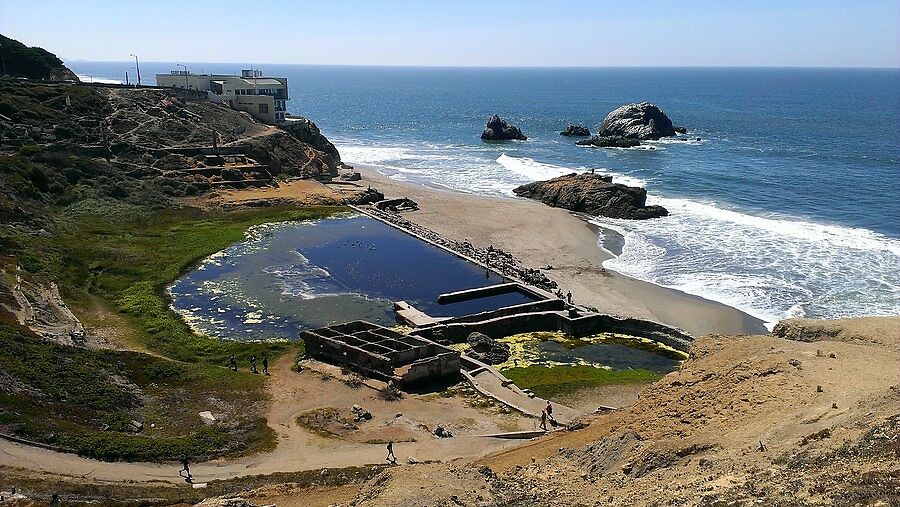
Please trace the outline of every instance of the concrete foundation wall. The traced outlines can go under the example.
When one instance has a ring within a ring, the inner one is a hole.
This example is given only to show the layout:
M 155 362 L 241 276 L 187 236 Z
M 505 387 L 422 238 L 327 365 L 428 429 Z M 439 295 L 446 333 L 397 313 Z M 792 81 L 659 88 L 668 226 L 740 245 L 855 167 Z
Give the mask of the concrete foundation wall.
M 651 321 L 629 318 L 623 318 L 601 314 L 591 314 L 581 317 L 571 318 L 560 312 L 534 312 L 509 315 L 473 322 L 450 320 L 428 328 L 417 330 L 415 334 L 440 342 L 461 343 L 474 331 L 496 338 L 522 333 L 545 331 L 559 331 L 576 337 L 580 337 L 604 332 L 626 334 L 650 339 L 684 352 L 689 352 L 693 337 L 683 331 Z

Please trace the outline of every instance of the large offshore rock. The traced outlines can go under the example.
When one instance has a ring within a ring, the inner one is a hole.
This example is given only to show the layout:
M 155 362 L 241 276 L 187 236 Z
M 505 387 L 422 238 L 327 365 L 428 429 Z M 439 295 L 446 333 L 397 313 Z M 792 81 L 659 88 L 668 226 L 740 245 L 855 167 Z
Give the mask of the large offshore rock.
M 497 115 L 493 115 L 489 119 L 481 136 L 482 140 L 494 141 L 513 140 L 526 140 L 527 138 L 518 127 L 509 124 Z
M 614 218 L 633 219 L 645 219 L 661 217 L 668 214 L 666 209 L 659 205 L 646 206 L 646 190 L 639 187 L 632 187 L 612 182 L 612 177 L 587 173 L 579 174 L 573 173 L 549 180 L 530 183 L 518 187 L 513 190 L 516 195 L 538 200 L 550 206 L 564 208 L 573 211 Z
M 569 124 L 564 131 L 560 132 L 560 135 L 567 136 L 581 136 L 585 137 L 591 135 L 590 130 L 586 127 L 579 125 Z
M 603 136 L 595 135 L 588 139 L 577 141 L 575 145 L 608 148 L 628 148 L 638 146 L 641 144 L 639 139 L 620 136 Z
M 610 112 L 601 124 L 598 136 L 618 136 L 642 140 L 654 140 L 664 137 L 670 137 L 676 135 L 673 123 L 665 113 L 656 106 L 648 102 L 626 104 Z

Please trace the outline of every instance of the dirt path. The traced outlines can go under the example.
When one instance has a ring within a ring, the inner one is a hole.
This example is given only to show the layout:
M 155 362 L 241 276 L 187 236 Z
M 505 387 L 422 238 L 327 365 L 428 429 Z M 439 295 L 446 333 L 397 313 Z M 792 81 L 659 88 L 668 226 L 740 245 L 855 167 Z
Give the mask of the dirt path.
M 293 358 L 287 355 L 274 365 L 267 389 L 272 402 L 267 417 L 269 426 L 278 434 L 278 447 L 270 452 L 233 460 L 216 460 L 191 466 L 196 482 L 278 472 L 341 467 L 385 462 L 385 440 L 395 440 L 395 453 L 401 463 L 412 457 L 419 461 L 475 458 L 516 445 L 515 441 L 487 439 L 478 435 L 532 428 L 534 421 L 514 414 L 490 414 L 467 405 L 463 398 L 434 395 L 408 395 L 400 402 L 389 402 L 379 399 L 375 391 L 366 387 L 352 388 L 334 377 L 324 381 L 321 374 L 310 370 L 292 372 Z M 0 466 L 13 466 L 30 470 L 104 481 L 160 481 L 178 483 L 177 464 L 137 463 L 108 463 L 6 441 L 0 439 Z M 298 414 L 331 406 L 349 417 L 354 403 L 373 413 L 373 419 L 357 424 L 359 429 L 341 438 L 319 436 L 296 424 Z M 439 423 L 454 433 L 454 438 L 440 439 L 429 433 Z

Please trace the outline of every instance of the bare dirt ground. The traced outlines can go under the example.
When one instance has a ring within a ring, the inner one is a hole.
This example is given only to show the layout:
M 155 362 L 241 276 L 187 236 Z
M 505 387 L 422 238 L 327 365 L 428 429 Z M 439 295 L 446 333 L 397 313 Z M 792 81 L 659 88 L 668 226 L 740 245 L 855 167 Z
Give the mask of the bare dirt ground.
M 300 372 L 292 371 L 293 357 L 285 357 L 273 366 L 267 390 L 270 401 L 267 417 L 269 426 L 278 434 L 278 447 L 270 452 L 231 461 L 220 460 L 192 465 L 195 481 L 226 479 L 244 475 L 386 463 L 385 443 L 395 439 L 394 450 L 399 462 L 441 460 L 485 455 L 496 450 L 516 445 L 515 441 L 483 438 L 479 435 L 533 428 L 533 420 L 489 406 L 461 396 L 445 397 L 433 394 L 425 395 L 409 394 L 399 401 L 391 402 L 381 399 L 376 391 L 364 386 L 354 388 L 341 381 L 339 370 L 332 368 L 332 377 L 307 368 Z M 0 440 L 0 465 L 102 481 L 156 481 L 179 482 L 176 464 L 130 463 L 107 463 Z M 372 420 L 354 422 L 356 428 L 337 437 L 299 426 L 296 419 L 302 414 L 326 408 L 336 409 L 343 417 L 353 419 L 352 405 L 359 405 L 372 414 Z M 453 432 L 454 438 L 439 438 L 430 434 L 438 424 Z
M 900 318 L 871 318 L 820 324 L 815 321 L 795 323 L 795 329 L 806 329 L 806 343 L 769 336 L 710 336 L 699 339 L 683 368 L 644 390 L 633 407 L 594 418 L 586 429 L 555 434 L 479 459 L 472 466 L 442 465 L 393 469 L 366 484 L 349 506 L 480 505 L 899 505 L 900 491 Z M 852 333 L 834 332 L 844 326 Z

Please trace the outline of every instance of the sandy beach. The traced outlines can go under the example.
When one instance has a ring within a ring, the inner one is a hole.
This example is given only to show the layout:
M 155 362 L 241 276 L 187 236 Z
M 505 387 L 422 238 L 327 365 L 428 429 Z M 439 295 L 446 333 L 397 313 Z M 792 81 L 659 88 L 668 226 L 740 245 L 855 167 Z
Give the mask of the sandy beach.
M 492 245 L 510 252 L 524 265 L 537 268 L 554 267 L 545 271 L 564 291 L 571 290 L 576 303 L 594 307 L 603 312 L 649 319 L 676 326 L 696 335 L 719 333 L 728 334 L 767 333 L 762 321 L 727 305 L 634 279 L 603 268 L 601 263 L 611 255 L 598 246 L 598 234 L 595 228 L 566 210 L 547 206 L 539 202 L 522 199 L 489 197 L 401 182 L 383 175 L 371 168 L 356 166 L 362 175 L 362 186 L 370 185 L 383 192 L 386 197 L 408 197 L 420 204 L 420 211 L 404 214 L 405 218 L 450 238 L 467 239 L 476 246 Z

